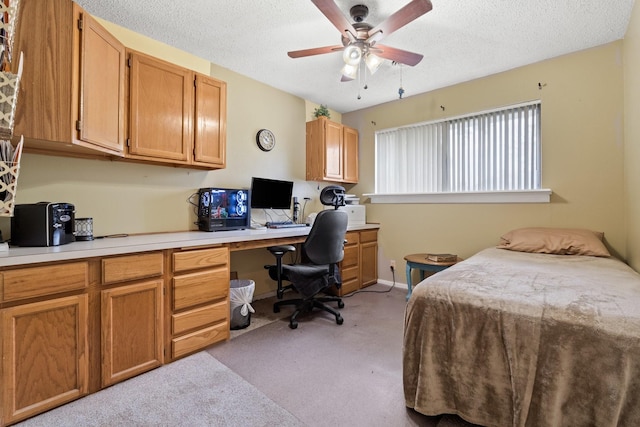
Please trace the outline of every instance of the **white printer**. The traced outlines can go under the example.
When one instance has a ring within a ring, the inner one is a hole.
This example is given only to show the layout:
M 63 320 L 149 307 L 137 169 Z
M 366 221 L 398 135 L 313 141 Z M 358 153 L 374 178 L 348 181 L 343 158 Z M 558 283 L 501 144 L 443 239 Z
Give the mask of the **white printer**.
M 347 194 L 345 197 L 345 206 L 342 206 L 337 209 L 347 212 L 348 216 L 348 226 L 358 225 L 362 225 L 366 224 L 366 209 L 365 205 L 359 205 L 359 198 L 354 195 Z

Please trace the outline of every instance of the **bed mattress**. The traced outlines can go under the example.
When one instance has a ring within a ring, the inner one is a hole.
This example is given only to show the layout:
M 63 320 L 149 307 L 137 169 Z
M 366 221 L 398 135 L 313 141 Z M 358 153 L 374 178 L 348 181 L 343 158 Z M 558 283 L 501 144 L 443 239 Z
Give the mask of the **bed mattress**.
M 640 276 L 624 263 L 614 258 L 523 253 L 490 247 L 462 262 L 428 278 L 416 286 L 406 308 L 403 353 L 403 375 L 406 406 L 428 415 L 457 414 L 470 422 L 486 426 L 640 426 Z

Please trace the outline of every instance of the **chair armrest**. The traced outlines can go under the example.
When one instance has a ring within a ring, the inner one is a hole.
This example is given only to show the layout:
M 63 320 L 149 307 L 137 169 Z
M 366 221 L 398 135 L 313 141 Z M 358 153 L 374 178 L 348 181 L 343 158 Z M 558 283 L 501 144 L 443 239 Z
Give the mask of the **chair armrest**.
M 279 246 L 272 246 L 267 248 L 268 251 L 275 255 L 281 255 L 288 252 L 295 252 L 296 250 L 295 246 L 291 245 L 281 245 Z

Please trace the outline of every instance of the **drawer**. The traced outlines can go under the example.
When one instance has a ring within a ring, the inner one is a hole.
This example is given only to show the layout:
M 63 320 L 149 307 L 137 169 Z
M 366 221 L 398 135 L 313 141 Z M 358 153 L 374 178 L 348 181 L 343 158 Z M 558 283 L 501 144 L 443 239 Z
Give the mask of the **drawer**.
M 89 278 L 88 262 L 75 262 L 47 266 L 26 268 L 4 271 L 0 275 L 1 287 L 0 285 L 1 298 L 3 302 L 55 294 L 58 293 L 82 289 L 88 286 Z
M 344 283 L 351 280 L 355 280 L 357 281 L 359 277 L 359 270 L 358 266 L 353 266 L 355 267 L 345 268 L 341 269 L 341 276 L 343 283 Z
M 345 236 L 345 240 L 347 241 L 345 245 L 345 247 L 353 245 L 357 245 L 360 241 L 360 237 L 359 232 L 355 231 L 351 231 L 353 232 L 347 232 Z
M 377 241 L 377 230 L 369 230 L 365 231 L 361 231 L 360 234 L 360 242 L 362 243 L 375 242 Z
M 177 358 L 202 349 L 214 343 L 228 339 L 230 335 L 229 328 L 229 323 L 225 321 L 219 324 L 183 336 L 172 340 L 172 358 Z
M 139 254 L 102 259 L 102 284 L 108 284 L 150 277 L 158 276 L 163 274 L 163 257 L 162 252 L 153 252 L 155 253 Z
M 338 291 L 339 295 L 341 296 L 355 291 L 359 289 L 359 285 L 358 280 L 348 280 L 350 281 L 343 280 L 342 286 Z
M 173 271 L 178 272 L 211 267 L 227 264 L 229 260 L 228 249 L 225 247 L 215 248 L 177 252 L 173 252 Z
M 359 246 L 349 246 L 344 248 L 344 256 L 341 265 L 342 269 L 354 266 L 358 266 L 359 256 Z
M 177 276 L 173 278 L 173 306 L 174 310 L 179 310 L 221 299 L 227 298 L 229 291 L 229 270 L 225 267 L 194 273 Z
M 172 334 L 177 335 L 193 329 L 201 328 L 207 325 L 220 321 L 227 320 L 229 315 L 229 306 L 226 300 L 218 303 L 190 310 L 177 314 L 171 315 L 172 329 Z

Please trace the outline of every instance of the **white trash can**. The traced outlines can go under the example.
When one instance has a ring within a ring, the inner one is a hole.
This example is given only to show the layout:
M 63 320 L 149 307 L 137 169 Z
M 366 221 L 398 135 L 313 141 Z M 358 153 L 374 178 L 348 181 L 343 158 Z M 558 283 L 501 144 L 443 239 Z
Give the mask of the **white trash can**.
M 244 280 L 234 279 L 230 281 L 230 329 L 233 330 L 244 329 L 250 325 L 250 321 L 251 313 L 256 312 L 251 305 L 255 287 L 255 282 L 251 280 Z

